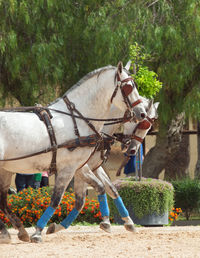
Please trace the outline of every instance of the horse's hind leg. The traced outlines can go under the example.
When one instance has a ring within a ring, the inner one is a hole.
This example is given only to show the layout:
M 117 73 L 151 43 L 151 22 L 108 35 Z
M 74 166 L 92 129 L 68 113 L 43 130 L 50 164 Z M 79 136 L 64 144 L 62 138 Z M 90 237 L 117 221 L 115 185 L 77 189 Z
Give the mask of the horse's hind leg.
M 7 229 L 6 228 L 5 224 L 0 220 L 0 233 L 1 231 L 0 238 L 0 244 L 4 244 L 7 243 L 7 244 L 11 242 L 11 238 L 9 233 Z
M 0 174 L 0 208 L 8 218 L 13 226 L 15 228 L 19 231 L 18 236 L 19 239 L 23 241 L 29 241 L 29 236 L 19 218 L 13 213 L 12 212 L 8 206 L 7 201 L 8 190 L 10 186 L 12 175 L 12 173 L 5 171 L 1 171 Z M 1 231 L 4 232 L 5 232 L 5 230 Z
M 125 229 L 132 232 L 136 232 L 133 221 L 132 220 L 129 215 L 129 213 L 124 204 L 117 190 L 105 172 L 102 167 L 99 167 L 94 173 L 101 181 L 104 185 L 105 186 L 106 194 L 107 192 L 112 199 L 113 199 L 116 206 L 122 219 L 125 223 L 124 224 Z

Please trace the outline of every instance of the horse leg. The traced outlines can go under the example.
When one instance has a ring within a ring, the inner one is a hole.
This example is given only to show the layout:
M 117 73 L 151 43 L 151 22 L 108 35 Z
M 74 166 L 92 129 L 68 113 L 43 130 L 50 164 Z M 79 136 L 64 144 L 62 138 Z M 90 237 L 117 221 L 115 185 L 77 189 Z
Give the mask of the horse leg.
M 129 213 L 124 204 L 121 197 L 120 197 L 118 192 L 114 185 L 113 185 L 111 181 L 107 175 L 102 167 L 99 167 L 98 169 L 94 171 L 94 173 L 101 181 L 104 184 L 106 192 L 109 196 L 113 199 L 116 206 L 123 221 L 125 221 L 124 225 L 125 229 L 132 232 L 136 232 L 133 221 L 132 220 L 129 215 Z
M 28 242 L 29 240 L 29 236 L 24 227 L 22 223 L 18 217 L 13 213 L 12 212 L 8 206 L 7 201 L 8 190 L 10 186 L 11 183 L 12 173 L 9 173 L 11 172 L 1 170 L 0 175 L 0 208 L 8 218 L 13 226 L 13 227 L 19 231 L 18 234 L 18 238 L 23 241 Z M 3 227 L 2 230 L 2 234 L 8 236 L 8 234 Z
M 31 237 L 31 242 L 37 243 L 42 241 L 42 232 L 44 228 L 47 224 L 50 219 L 54 213 L 55 210 L 59 204 L 61 200 L 65 190 L 72 178 L 74 174 L 74 173 L 69 172 L 74 170 L 68 167 L 66 170 L 66 168 L 61 171 L 57 174 L 55 184 L 52 195 L 50 205 L 45 211 L 41 217 L 38 221 L 36 226 L 36 230 L 34 234 Z
M 0 238 L 0 244 L 7 244 L 11 242 L 11 237 L 4 223 L 0 220 L 0 233 L 1 231 Z
M 98 200 L 100 204 L 100 209 L 103 221 L 100 224 L 100 228 L 109 233 L 111 232 L 111 228 L 109 218 L 109 209 L 107 201 L 107 197 L 105 191 L 104 185 L 103 184 L 94 174 L 88 167 L 88 169 L 84 171 L 83 170 L 75 172 L 80 174 L 80 178 L 88 184 L 93 187 L 98 194 Z
M 100 203 L 100 209 L 102 214 L 103 220 L 103 222 L 101 222 L 100 227 L 107 232 L 110 232 L 109 211 L 107 203 L 104 187 L 100 180 L 96 178 L 92 172 L 89 168 L 87 164 L 84 167 L 76 171 L 74 178 L 75 199 L 75 206 L 74 208 L 69 214 L 60 224 L 52 223 L 49 227 L 47 231 L 47 234 L 49 234 L 57 232 L 65 228 L 68 228 L 71 224 L 76 218 L 84 206 L 87 187 L 87 183 L 94 187 L 97 192 L 100 193 L 98 197 L 102 199 Z
M 87 187 L 87 183 L 84 182 L 80 177 L 79 173 L 75 173 L 74 180 L 75 199 L 75 206 L 71 212 L 69 214 L 60 224 L 52 223 L 49 227 L 46 233 L 48 234 L 55 233 L 63 229 L 67 229 L 77 217 L 80 212 L 84 206 L 86 193 Z M 80 170 L 82 170 L 81 168 Z

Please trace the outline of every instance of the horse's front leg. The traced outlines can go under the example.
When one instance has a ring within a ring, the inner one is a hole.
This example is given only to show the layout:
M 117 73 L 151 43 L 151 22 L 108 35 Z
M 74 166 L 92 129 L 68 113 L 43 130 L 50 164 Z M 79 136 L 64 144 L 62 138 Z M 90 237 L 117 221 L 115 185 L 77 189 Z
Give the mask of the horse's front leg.
M 47 231 L 47 234 L 50 234 L 55 233 L 63 229 L 67 229 L 77 217 L 80 212 L 84 206 L 87 187 L 87 183 L 80 177 L 80 173 L 77 173 L 76 171 L 74 178 L 74 182 L 75 200 L 75 206 L 71 212 L 69 214 L 60 224 L 52 223 L 49 227 Z M 86 169 L 87 171 L 86 165 L 81 169 L 77 171 L 84 171 L 87 173 Z
M 136 230 L 133 222 L 129 215 L 129 213 L 124 204 L 122 199 L 119 195 L 118 191 L 117 190 L 107 175 L 102 167 L 99 167 L 98 169 L 94 171 L 94 173 L 100 180 L 104 185 L 105 187 L 106 192 L 113 200 L 123 221 L 125 222 L 124 225 L 125 229 L 132 232 L 136 232 Z
M 74 173 L 66 173 L 71 170 L 68 168 L 67 167 L 67 171 L 65 167 L 65 169 L 59 172 L 56 178 L 55 184 L 53 192 L 51 199 L 50 205 L 45 211 L 37 223 L 36 227 L 36 231 L 31 237 L 31 242 L 33 242 L 37 243 L 42 241 L 42 235 L 41 237 L 42 231 L 47 224 L 50 219 L 54 213 L 61 200 L 65 190 L 72 178 Z
M 85 170 L 78 171 L 75 173 L 79 173 L 80 177 L 84 181 L 95 189 L 98 194 L 98 200 L 100 204 L 100 209 L 103 221 L 100 224 L 100 228 L 109 233 L 111 232 L 111 229 L 109 217 L 109 209 L 107 201 L 107 197 L 105 191 L 104 185 L 94 174 L 90 169 L 88 166 Z

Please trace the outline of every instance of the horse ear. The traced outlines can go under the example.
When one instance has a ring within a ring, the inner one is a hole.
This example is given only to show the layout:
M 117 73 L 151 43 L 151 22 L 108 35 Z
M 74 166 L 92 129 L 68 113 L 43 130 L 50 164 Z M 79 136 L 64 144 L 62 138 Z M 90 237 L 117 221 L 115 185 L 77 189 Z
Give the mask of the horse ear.
M 123 70 L 123 63 L 120 61 L 117 66 L 118 72 L 121 74 Z
M 160 103 L 161 102 L 157 102 L 155 103 L 154 104 L 154 105 L 156 109 L 157 110 Z
M 153 103 L 153 99 L 150 99 L 148 104 L 147 111 L 148 112 L 152 107 Z
M 129 60 L 126 65 L 125 68 L 128 72 L 129 71 L 131 64 L 131 60 Z

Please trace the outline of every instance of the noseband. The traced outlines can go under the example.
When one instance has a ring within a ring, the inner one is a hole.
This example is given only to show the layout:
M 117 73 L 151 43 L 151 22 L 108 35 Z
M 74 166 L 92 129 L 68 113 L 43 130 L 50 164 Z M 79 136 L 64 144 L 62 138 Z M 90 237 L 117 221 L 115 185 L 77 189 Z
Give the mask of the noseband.
M 132 77 L 129 77 L 123 80 L 121 80 L 119 75 L 117 72 L 116 76 L 117 80 L 117 84 L 115 89 L 112 95 L 111 99 L 111 103 L 116 95 L 119 88 L 120 87 L 123 98 L 125 103 L 127 107 L 127 109 L 131 109 L 135 107 L 137 105 L 141 103 L 142 101 L 143 100 L 139 99 L 136 101 L 132 103 L 130 101 L 128 97 L 133 90 L 133 86 L 127 83 L 131 81 L 135 88 L 135 85 Z
M 134 139 L 141 143 L 143 142 L 144 138 L 142 138 L 138 136 L 135 135 L 136 130 L 138 129 L 142 130 L 146 130 L 150 128 L 154 122 L 156 120 L 154 119 L 153 119 L 147 116 L 143 121 L 139 122 L 135 129 L 134 130 L 131 136 L 131 139 Z

